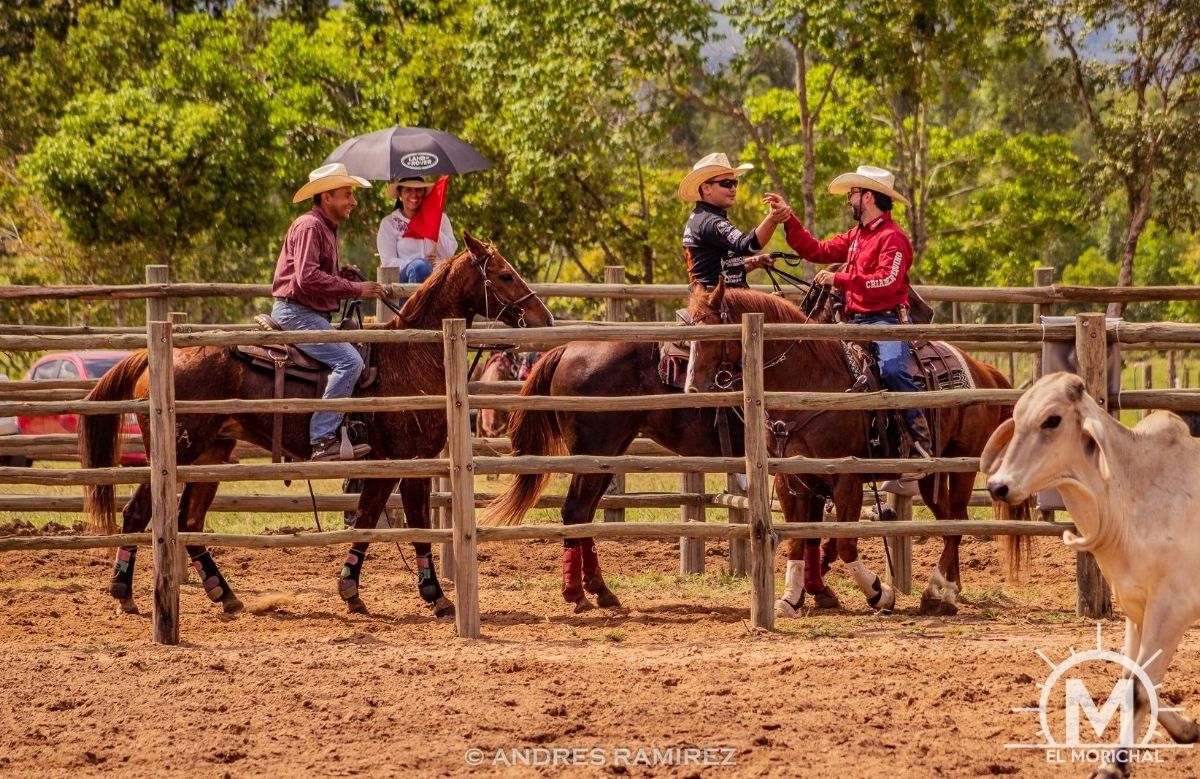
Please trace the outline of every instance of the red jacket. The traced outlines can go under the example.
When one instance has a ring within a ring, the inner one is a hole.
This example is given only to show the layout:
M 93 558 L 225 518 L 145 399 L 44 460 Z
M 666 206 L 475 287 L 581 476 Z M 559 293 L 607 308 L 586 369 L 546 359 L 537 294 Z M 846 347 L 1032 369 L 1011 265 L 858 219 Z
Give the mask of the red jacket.
M 866 225 L 859 225 L 826 241 L 817 241 L 793 214 L 785 224 L 786 240 L 791 248 L 803 258 L 812 262 L 824 264 L 846 262 L 846 268 L 834 274 L 834 286 L 845 292 L 847 313 L 864 313 L 884 310 L 908 303 L 909 286 L 908 273 L 913 261 L 912 245 L 901 227 L 894 222 L 889 213 L 884 213 Z

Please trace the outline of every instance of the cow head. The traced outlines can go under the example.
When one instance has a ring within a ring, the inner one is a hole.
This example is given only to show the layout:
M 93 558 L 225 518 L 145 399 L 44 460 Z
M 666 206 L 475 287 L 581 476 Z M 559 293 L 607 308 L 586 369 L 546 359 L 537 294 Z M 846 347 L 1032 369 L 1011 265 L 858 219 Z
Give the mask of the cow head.
M 981 468 L 988 476 L 988 489 L 994 499 L 1015 504 L 1042 490 L 1058 487 L 1069 501 L 1069 493 L 1094 496 L 1112 476 L 1105 451 L 1112 426 L 1116 424 L 1086 391 L 1082 379 L 1069 373 L 1054 373 L 1041 378 L 1023 395 L 1014 408 L 1013 417 L 1002 424 L 989 439 L 981 458 Z

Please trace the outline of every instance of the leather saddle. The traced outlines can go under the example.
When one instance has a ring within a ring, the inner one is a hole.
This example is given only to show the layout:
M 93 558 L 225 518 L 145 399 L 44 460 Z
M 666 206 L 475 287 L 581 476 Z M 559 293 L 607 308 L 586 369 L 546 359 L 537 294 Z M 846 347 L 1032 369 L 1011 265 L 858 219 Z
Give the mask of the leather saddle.
M 278 344 L 274 345 L 236 345 L 230 348 L 234 356 L 244 361 L 253 369 L 270 374 L 274 377 L 273 398 L 323 396 L 330 369 L 326 365 L 306 354 L 295 345 Z M 364 369 L 356 386 L 355 394 L 374 385 L 378 379 L 378 369 L 375 359 L 374 344 L 353 344 L 364 360 Z M 282 458 L 282 436 L 283 416 L 282 412 L 273 414 L 272 425 L 272 460 L 279 463 Z M 274 318 L 266 314 L 259 314 L 253 318 L 262 330 L 283 332 L 283 328 Z M 360 329 L 361 325 L 353 318 L 347 316 L 342 319 L 339 330 Z
M 686 383 L 688 362 L 691 354 L 691 346 L 689 341 L 673 341 L 658 344 L 660 357 L 658 362 L 659 378 L 666 386 L 683 391 Z M 689 325 L 693 324 L 686 309 L 679 309 L 675 312 L 678 323 L 684 325 Z

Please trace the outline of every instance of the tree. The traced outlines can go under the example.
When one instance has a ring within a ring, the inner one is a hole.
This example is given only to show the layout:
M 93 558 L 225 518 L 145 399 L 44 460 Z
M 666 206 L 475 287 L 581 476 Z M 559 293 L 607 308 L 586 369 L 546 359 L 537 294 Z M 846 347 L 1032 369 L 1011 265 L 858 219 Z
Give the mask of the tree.
M 1110 187 L 1122 191 L 1126 210 L 1117 282 L 1120 287 L 1133 284 L 1138 242 L 1152 216 L 1167 226 L 1194 225 L 1197 212 L 1194 172 L 1200 157 L 1200 128 L 1194 107 L 1200 95 L 1200 4 L 1157 0 L 1043 0 L 1029 17 L 1047 26 L 1063 54 L 1056 65 L 1083 113 L 1095 153 L 1078 181 L 1082 191 L 1096 193 L 1100 202 Z M 1112 303 L 1109 315 L 1121 316 L 1126 304 Z

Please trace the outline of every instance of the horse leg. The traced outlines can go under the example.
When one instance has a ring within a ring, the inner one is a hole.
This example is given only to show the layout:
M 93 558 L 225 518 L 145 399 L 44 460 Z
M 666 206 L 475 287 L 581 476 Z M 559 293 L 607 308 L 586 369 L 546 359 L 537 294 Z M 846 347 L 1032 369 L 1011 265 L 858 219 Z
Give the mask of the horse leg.
M 960 536 L 944 536 L 943 541 L 943 550 L 937 565 L 931 572 L 929 583 L 922 593 L 919 610 L 921 614 L 954 615 L 958 612 L 957 601 L 961 586 L 959 559 Z M 921 487 L 923 496 L 936 519 L 967 519 L 969 499 L 974 485 L 974 473 L 950 474 L 938 500 L 934 499 L 933 482 L 937 477 L 923 481 Z
M 430 543 L 413 543 L 416 557 L 419 594 L 433 612 L 436 618 L 453 618 L 455 614 L 455 606 L 444 594 L 437 577 Z M 406 478 L 401 481 L 400 489 L 408 526 L 413 527 L 426 528 L 430 527 L 430 516 L 429 499 L 431 488 L 431 478 Z
M 838 539 L 837 543 L 839 556 L 846 565 L 854 581 L 867 598 L 868 605 L 885 614 L 890 614 L 894 608 L 896 600 L 895 593 L 891 586 L 884 582 L 858 558 L 856 538 Z M 839 522 L 858 521 L 861 513 L 863 498 L 861 477 L 842 476 L 835 479 L 834 490 L 834 499 L 837 510 L 837 518 Z
M 815 605 L 819 608 L 837 608 L 840 604 L 835 593 L 824 583 L 824 571 L 820 557 L 820 539 L 791 539 L 788 543 L 788 555 L 784 593 L 775 605 L 776 615 L 784 618 L 797 616 L 807 593 L 813 595 Z M 814 494 L 798 480 L 783 476 L 777 476 L 776 489 L 786 521 L 820 522 L 824 505 L 824 499 Z
M 366 558 L 366 551 L 369 544 L 365 542 L 358 542 L 351 546 L 338 577 L 338 591 L 350 613 L 368 614 L 368 610 L 359 595 L 359 582 L 362 565 Z M 363 482 L 353 524 L 355 529 L 372 529 L 377 525 L 378 518 L 398 480 L 390 479 L 368 479 Z
M 207 596 L 215 603 L 220 603 L 225 614 L 235 614 L 243 610 L 243 604 L 232 591 L 206 547 L 202 545 L 188 545 L 186 549 L 193 566 L 199 575 Z M 206 515 L 220 486 L 219 482 L 185 484 L 180 500 L 178 527 L 182 530 L 193 532 L 203 532 Z M 195 460 L 195 464 L 208 464 L 227 461 L 235 446 L 235 441 L 227 439 L 217 443 L 211 450 Z
M 137 614 L 138 610 L 133 597 L 133 576 L 138 548 L 134 546 L 124 546 L 117 549 L 113 575 L 109 587 L 109 594 L 116 599 L 122 612 L 130 614 Z M 142 484 L 137 487 L 122 513 L 122 533 L 143 533 L 151 519 L 150 485 Z
M 596 596 L 598 605 L 605 608 L 620 608 L 620 602 L 604 582 L 593 538 L 564 540 L 562 593 L 566 603 L 574 605 L 575 614 L 593 609 L 594 605 L 586 597 L 585 592 Z M 564 526 L 591 523 L 600 500 L 612 481 L 612 474 L 577 474 L 572 477 L 561 513 Z

